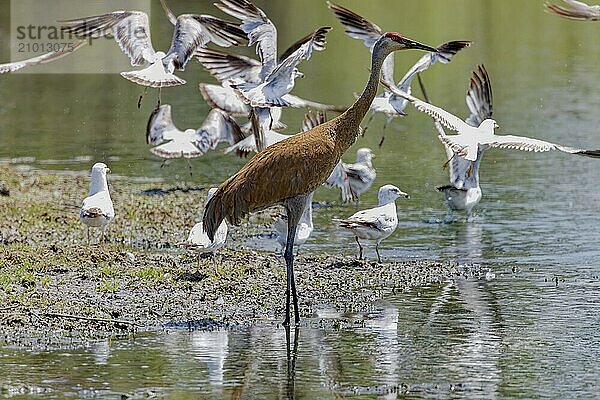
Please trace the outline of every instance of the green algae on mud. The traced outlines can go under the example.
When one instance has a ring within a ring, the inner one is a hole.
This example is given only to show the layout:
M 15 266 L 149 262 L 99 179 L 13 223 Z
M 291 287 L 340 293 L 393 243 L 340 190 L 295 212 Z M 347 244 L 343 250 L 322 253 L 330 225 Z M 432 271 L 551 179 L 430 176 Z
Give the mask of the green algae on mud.
M 147 195 L 158 184 L 137 182 L 123 178 L 111 180 L 111 191 L 118 213 L 110 228 L 108 243 L 87 245 L 83 228 L 77 217 L 80 201 L 87 191 L 88 179 L 85 174 L 67 174 L 0 167 L 0 179 L 11 188 L 10 197 L 3 197 L 0 218 L 0 343 L 25 343 L 33 338 L 51 342 L 72 338 L 95 338 L 138 331 L 162 329 L 165 325 L 207 328 L 218 326 L 234 326 L 260 320 L 282 318 L 285 284 L 285 270 L 283 260 L 275 254 L 240 248 L 227 248 L 214 256 L 199 257 L 178 247 L 200 215 L 205 197 L 203 189 L 163 191 L 160 195 Z M 452 264 L 428 261 L 378 263 L 338 256 L 299 254 L 296 265 L 296 279 L 300 300 L 301 316 L 311 318 L 318 307 L 325 305 L 344 311 L 362 310 L 387 294 L 450 279 L 465 272 Z M 230 230 L 230 244 L 250 231 L 257 233 L 269 232 L 270 212 L 253 216 L 251 222 Z

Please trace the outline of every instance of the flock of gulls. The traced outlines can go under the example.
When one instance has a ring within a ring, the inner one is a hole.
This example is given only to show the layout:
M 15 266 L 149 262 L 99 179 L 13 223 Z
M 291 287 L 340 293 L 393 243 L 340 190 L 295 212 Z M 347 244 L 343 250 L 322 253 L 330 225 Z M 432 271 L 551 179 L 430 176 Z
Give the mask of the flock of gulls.
M 386 32 L 372 22 L 342 6 L 327 2 L 328 7 L 343 26 L 347 36 L 362 41 L 371 52 L 372 62 L 367 84 L 350 107 L 333 106 L 291 95 L 296 78 L 303 76 L 297 66 L 326 48 L 326 37 L 331 27 L 318 27 L 278 55 L 277 29 L 265 12 L 247 0 L 221 0 L 214 5 L 236 21 L 227 21 L 208 15 L 185 14 L 177 16 L 160 0 L 167 17 L 174 26 L 171 47 L 165 52 L 155 50 L 151 42 L 148 15 L 139 11 L 115 11 L 100 15 L 59 21 L 63 30 L 76 36 L 75 50 L 81 48 L 89 38 L 110 34 L 134 66 L 144 68 L 120 73 L 124 78 L 143 86 L 158 89 L 157 105 L 149 117 L 146 137 L 152 153 L 163 159 L 200 157 L 223 142 L 228 144 L 225 153 L 235 152 L 241 158 L 256 153 L 237 173 L 218 186 L 209 190 L 202 222 L 192 227 L 185 245 L 200 252 L 215 252 L 226 243 L 228 223 L 236 225 L 249 213 L 282 204 L 286 213 L 275 217 L 274 226 L 286 262 L 287 279 L 285 324 L 289 324 L 292 302 L 295 322 L 299 322 L 298 307 L 293 268 L 294 246 L 303 244 L 313 232 L 312 203 L 314 191 L 324 184 L 340 190 L 342 202 L 358 202 L 360 196 L 370 188 L 376 177 L 371 148 L 357 150 L 356 164 L 343 163 L 341 157 L 368 128 L 360 125 L 367 113 L 371 113 L 366 126 L 377 113 L 384 113 L 386 120 L 379 146 L 384 143 L 386 126 L 394 119 L 406 115 L 404 111 L 409 103 L 433 119 L 438 138 L 445 148 L 450 175 L 449 183 L 437 188 L 444 195 L 451 210 L 464 210 L 468 216 L 483 196 L 479 182 L 479 169 L 484 151 L 489 148 L 502 148 L 541 152 L 556 150 L 572 154 L 600 158 L 600 150 L 579 149 L 521 136 L 494 134 L 498 124 L 493 120 L 492 88 L 488 73 L 483 65 L 477 65 L 472 74 L 465 98 L 470 115 L 464 120 L 429 102 L 420 75 L 435 63 L 446 64 L 462 50 L 470 46 L 470 40 L 450 41 L 435 47 L 422 44 L 395 32 Z M 162 88 L 187 84 L 177 75 L 192 58 L 196 58 L 219 83 L 200 83 L 199 91 L 212 109 L 199 129 L 179 130 L 172 121 L 172 107 L 159 101 Z M 387 184 L 379 187 L 377 207 L 360 211 L 336 223 L 355 234 L 361 259 L 364 250 L 360 240 L 373 240 L 379 262 L 379 243 L 394 232 L 398 224 L 395 200 L 409 195 L 393 185 Z M 80 220 L 89 228 L 102 227 L 102 235 L 115 214 L 107 183 L 108 166 L 97 162 L 92 168 L 90 190 L 80 210 Z M 546 4 L 546 11 L 568 18 L 584 20 L 600 20 L 600 6 L 591 6 L 575 0 L 563 0 L 564 5 Z M 295 135 L 283 135 L 282 110 L 287 107 L 310 108 L 303 122 L 303 131 Z M 414 49 L 426 52 L 397 83 L 394 79 L 394 51 Z M 55 60 L 73 51 L 48 53 L 31 59 L 0 65 L 0 74 Z M 206 47 L 211 43 L 220 47 L 255 46 L 258 59 Z M 425 100 L 414 97 L 411 86 L 416 76 Z M 326 112 L 339 114 L 329 121 Z M 380 82 L 385 91 L 377 94 Z M 240 118 L 248 121 L 239 125 Z

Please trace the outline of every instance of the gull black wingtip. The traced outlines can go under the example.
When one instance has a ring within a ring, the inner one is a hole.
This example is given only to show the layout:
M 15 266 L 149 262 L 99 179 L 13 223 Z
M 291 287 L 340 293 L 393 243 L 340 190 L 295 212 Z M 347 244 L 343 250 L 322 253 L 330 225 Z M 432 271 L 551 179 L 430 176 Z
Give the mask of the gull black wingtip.
M 578 154 L 593 158 L 600 158 L 600 149 L 595 149 L 597 150 L 585 150 L 578 152 Z

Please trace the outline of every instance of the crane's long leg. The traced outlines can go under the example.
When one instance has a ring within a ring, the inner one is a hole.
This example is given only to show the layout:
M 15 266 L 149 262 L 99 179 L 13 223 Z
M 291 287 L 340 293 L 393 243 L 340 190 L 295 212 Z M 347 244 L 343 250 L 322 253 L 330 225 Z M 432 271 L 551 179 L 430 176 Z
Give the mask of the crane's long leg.
M 294 277 L 293 262 L 293 246 L 296 234 L 298 224 L 305 207 L 308 195 L 304 194 L 283 201 L 287 212 L 288 220 L 288 228 L 286 246 L 284 254 L 284 258 L 286 262 L 287 274 L 286 305 L 286 316 L 283 325 L 286 326 L 290 324 L 290 293 L 293 301 L 294 311 L 294 319 L 297 326 L 300 321 L 299 317 L 298 302 Z
M 378 241 L 377 240 L 375 248 L 378 259 L 378 262 L 381 263 L 381 259 L 380 254 L 378 248 L 380 242 Z

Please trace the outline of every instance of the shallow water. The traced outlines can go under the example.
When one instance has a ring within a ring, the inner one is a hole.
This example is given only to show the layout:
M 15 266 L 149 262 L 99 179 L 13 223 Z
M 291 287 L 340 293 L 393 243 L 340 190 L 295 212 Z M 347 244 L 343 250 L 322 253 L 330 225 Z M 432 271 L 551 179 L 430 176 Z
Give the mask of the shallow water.
M 141 397 L 151 393 L 176 398 L 282 398 L 294 394 L 296 398 L 360 397 L 365 398 L 474 398 L 593 397 L 599 390 L 600 346 L 598 342 L 600 209 L 598 161 L 561 154 L 535 154 L 498 150 L 487 153 L 481 171 L 483 199 L 468 223 L 459 213 L 448 224 L 445 205 L 434 187 L 447 181 L 443 150 L 435 138 L 430 120 L 409 107 L 408 117 L 390 124 L 383 147 L 377 148 L 384 120 L 379 116 L 344 158 L 351 161 L 357 147 L 375 148 L 376 187 L 391 182 L 411 194 L 411 200 L 398 200 L 401 223 L 396 233 L 381 245 L 384 259 L 444 259 L 488 267 L 495 279 L 463 280 L 396 295 L 373 307 L 371 315 L 342 315 L 326 308 L 300 328 L 293 384 L 287 361 L 285 331 L 273 322 L 231 331 L 189 332 L 180 330 L 97 343 L 88 348 L 37 351 L 1 348 L 0 382 L 14 388 L 38 386 L 44 397 L 112 398 L 121 393 Z M 575 146 L 600 148 L 596 122 L 599 106 L 600 24 L 562 20 L 544 13 L 541 1 L 424 0 L 417 2 L 343 2 L 385 29 L 396 29 L 422 42 L 434 44 L 453 39 L 472 39 L 476 43 L 445 66 L 436 65 L 423 76 L 433 102 L 460 115 L 466 115 L 464 96 L 471 69 L 483 62 L 492 78 L 495 116 L 503 134 L 521 134 Z M 115 174 L 164 179 L 158 186 L 168 188 L 185 180 L 192 186 L 220 183 L 244 163 L 216 151 L 193 161 L 194 174 L 190 179 L 185 162 L 174 161 L 164 168 L 148 151 L 144 139 L 146 119 L 156 101 L 154 92 L 148 91 L 139 111 L 136 104 L 140 89 L 116 75 L 9 75 L 0 78 L 0 159 L 51 169 L 87 170 L 95 160 L 106 160 Z M 368 71 L 368 51 L 357 41 L 348 38 L 320 1 L 257 2 L 280 27 L 280 48 L 317 25 L 333 25 L 327 49 L 299 67 L 307 77 L 298 81 L 294 93 L 320 101 L 347 105 L 362 86 Z M 181 128 L 198 126 L 208 110 L 195 89 L 198 81 L 212 81 L 198 65 L 191 63 L 181 76 L 191 82 L 185 87 L 162 91 L 162 101 L 173 105 L 175 123 Z M 316 232 L 301 251 L 356 253 L 352 237 L 338 231 L 330 219 L 350 215 L 355 208 L 335 206 L 315 210 Z M 170 27 L 155 5 L 151 18 L 155 42 L 167 46 Z M 210 11 L 209 2 L 170 1 L 175 11 Z M 396 55 L 397 78 L 421 55 L 413 51 Z M 302 110 L 292 110 L 283 114 L 291 134 L 300 124 Z M 321 188 L 314 200 L 334 202 L 338 194 Z M 7 39 L 9 16 L 0 15 L 0 34 Z M 376 203 L 376 190 L 363 194 L 363 207 Z M 250 240 L 250 246 L 275 248 L 271 240 Z M 9 59 L 7 42 L 2 41 L 2 59 Z M 0 395 L 19 397 L 18 393 L 4 392 Z M 71 57 L 85 57 L 84 49 Z

